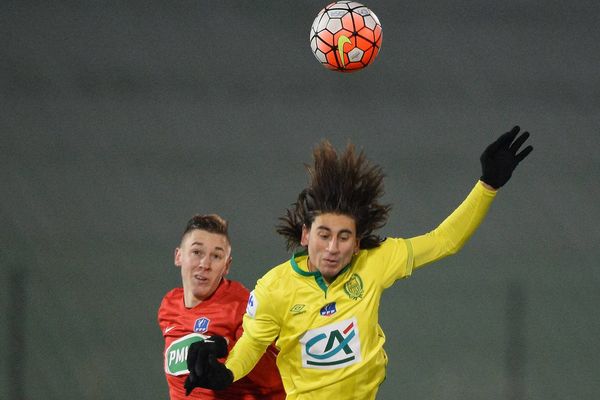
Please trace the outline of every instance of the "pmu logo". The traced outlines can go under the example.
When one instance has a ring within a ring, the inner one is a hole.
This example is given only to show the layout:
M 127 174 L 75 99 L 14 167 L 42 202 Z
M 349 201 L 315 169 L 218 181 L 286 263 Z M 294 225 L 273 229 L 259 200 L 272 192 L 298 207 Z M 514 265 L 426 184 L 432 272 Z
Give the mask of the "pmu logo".
M 172 342 L 165 351 L 164 356 L 164 369 L 167 374 L 176 376 L 189 373 L 187 366 L 187 356 L 190 345 L 195 342 L 204 340 L 206 336 L 196 333 L 192 333 Z
M 356 318 L 350 319 L 308 331 L 301 337 L 300 341 L 302 352 L 302 364 L 304 368 L 325 369 L 335 369 L 342 368 L 357 363 L 361 361 L 360 342 L 357 322 Z
M 209 319 L 205 317 L 201 317 L 195 321 L 194 328 L 194 332 L 201 333 L 203 333 L 207 331 L 210 323 Z

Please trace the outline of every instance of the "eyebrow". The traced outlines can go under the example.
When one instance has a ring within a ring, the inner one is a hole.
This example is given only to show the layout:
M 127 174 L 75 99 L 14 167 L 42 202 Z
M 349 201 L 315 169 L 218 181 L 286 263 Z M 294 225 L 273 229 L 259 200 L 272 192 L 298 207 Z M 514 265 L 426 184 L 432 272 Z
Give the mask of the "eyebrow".
M 190 244 L 190 246 L 198 245 L 203 246 L 204 246 L 204 243 L 196 241 L 195 241 Z M 215 246 L 215 250 L 219 250 L 225 252 L 225 249 L 221 247 L 217 246 L 216 248 Z
M 316 227 L 317 230 L 325 230 L 329 232 L 333 231 L 329 228 L 329 227 L 321 225 Z M 350 229 L 343 229 L 339 231 L 338 234 L 341 233 L 346 233 L 353 234 L 353 231 Z

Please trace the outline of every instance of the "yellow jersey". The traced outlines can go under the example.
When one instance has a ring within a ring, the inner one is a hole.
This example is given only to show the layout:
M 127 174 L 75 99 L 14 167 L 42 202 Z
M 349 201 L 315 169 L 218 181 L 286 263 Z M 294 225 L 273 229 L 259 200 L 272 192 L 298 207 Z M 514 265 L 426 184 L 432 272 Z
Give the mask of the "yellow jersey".
M 306 253 L 295 254 L 291 259 L 275 267 L 259 280 L 250 297 L 243 323 L 244 333 L 228 357 L 226 365 L 233 373 L 236 380 L 248 373 L 270 343 L 275 342 L 280 351 L 277 362 L 288 399 L 304 400 L 311 399 L 326 399 L 329 395 L 342 399 L 374 399 L 379 386 L 384 379 L 387 357 L 383 348 L 385 336 L 378 322 L 379 306 L 383 291 L 397 280 L 410 276 L 413 269 L 456 252 L 461 248 L 484 218 L 496 192 L 487 189 L 479 181 L 464 202 L 434 230 L 424 235 L 408 239 L 387 238 L 379 247 L 361 250 L 341 272 L 331 284 L 327 285 L 319 271 L 309 273 Z

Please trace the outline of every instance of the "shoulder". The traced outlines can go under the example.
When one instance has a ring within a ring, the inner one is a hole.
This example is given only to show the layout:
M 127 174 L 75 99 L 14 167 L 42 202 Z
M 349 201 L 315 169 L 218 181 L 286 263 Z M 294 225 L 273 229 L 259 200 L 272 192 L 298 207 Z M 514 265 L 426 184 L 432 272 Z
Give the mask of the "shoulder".
M 269 302 L 273 301 L 277 301 L 283 296 L 285 297 L 290 291 L 294 274 L 289 260 L 278 265 L 270 270 L 258 280 L 252 292 L 252 296 Z
M 247 301 L 249 294 L 249 290 L 240 282 L 232 280 L 224 279 L 221 285 L 220 289 L 224 296 L 230 300 L 239 300 L 245 302 Z
M 375 248 L 360 250 L 359 255 L 367 258 L 367 260 L 376 257 L 385 256 L 398 251 L 406 251 L 406 240 L 402 238 L 385 238 L 378 247 L 373 247 Z
M 379 246 L 374 248 L 361 250 L 356 258 L 356 267 L 375 275 L 380 274 L 382 270 L 387 270 L 391 266 L 397 266 L 404 265 L 411 252 L 409 248 L 410 244 L 406 239 L 400 238 L 386 238 Z
M 274 289 L 281 286 L 286 286 L 287 282 L 293 277 L 292 271 L 293 272 L 291 264 L 289 260 L 288 260 L 271 269 L 261 278 L 257 281 L 257 285 L 268 287 Z
M 183 299 L 183 288 L 179 287 L 180 288 L 175 288 L 171 290 L 165 294 L 162 300 L 161 306 L 176 302 L 177 302 Z
M 410 275 L 412 270 L 412 247 L 409 240 L 402 238 L 386 238 L 378 247 L 371 249 L 360 251 L 354 266 L 354 271 L 360 273 L 360 276 L 367 279 L 366 281 L 375 283 L 380 287 L 384 289 L 390 286 L 394 282 L 399 279 Z
M 183 288 L 175 288 L 167 293 L 163 298 L 158 310 L 158 318 L 160 322 L 167 320 L 171 320 L 175 318 L 180 314 L 183 301 Z

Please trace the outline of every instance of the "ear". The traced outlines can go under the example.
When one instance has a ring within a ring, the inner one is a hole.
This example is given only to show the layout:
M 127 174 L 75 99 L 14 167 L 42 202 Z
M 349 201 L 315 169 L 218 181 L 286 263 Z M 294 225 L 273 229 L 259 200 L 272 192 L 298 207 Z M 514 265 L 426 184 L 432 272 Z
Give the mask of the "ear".
M 303 225 L 302 228 L 302 232 L 301 237 L 300 244 L 305 247 L 308 246 L 308 239 L 310 231 L 306 226 L 307 225 Z
M 230 266 L 232 262 L 232 258 L 233 257 L 229 256 L 227 261 L 226 262 L 226 266 L 225 268 L 222 276 L 227 276 L 230 270 Z
M 360 239 L 357 238 L 356 241 L 354 249 L 353 254 L 356 255 L 359 253 L 360 249 Z
M 182 263 L 181 262 L 181 249 L 178 247 L 177 247 L 174 252 L 174 265 L 177 267 L 181 267 Z

